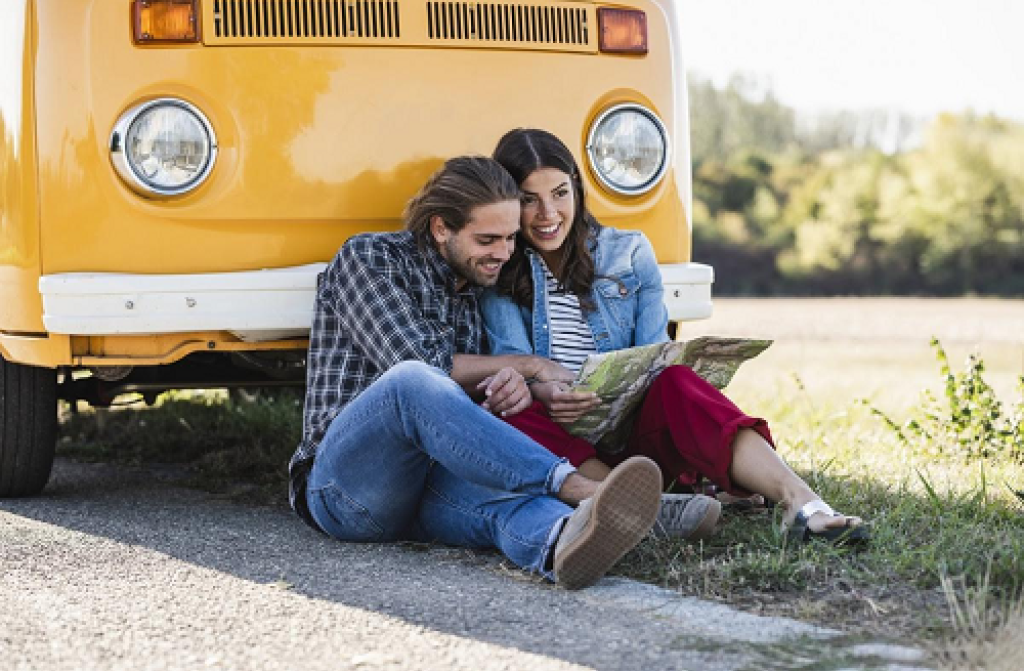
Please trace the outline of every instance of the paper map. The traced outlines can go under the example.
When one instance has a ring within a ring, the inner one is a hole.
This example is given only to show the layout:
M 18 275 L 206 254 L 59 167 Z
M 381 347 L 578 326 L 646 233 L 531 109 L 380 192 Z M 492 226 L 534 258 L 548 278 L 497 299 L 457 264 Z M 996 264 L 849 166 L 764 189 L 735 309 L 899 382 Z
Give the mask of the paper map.
M 758 355 L 772 344 L 772 340 L 762 340 L 705 336 L 686 341 L 675 341 L 631 348 L 590 356 L 583 364 L 572 386 L 574 390 L 596 392 L 603 403 L 567 427 L 569 432 L 586 440 L 605 453 L 616 453 L 624 448 L 645 392 L 658 374 L 671 365 L 686 365 L 715 387 L 722 390 L 729 382 L 742 362 Z

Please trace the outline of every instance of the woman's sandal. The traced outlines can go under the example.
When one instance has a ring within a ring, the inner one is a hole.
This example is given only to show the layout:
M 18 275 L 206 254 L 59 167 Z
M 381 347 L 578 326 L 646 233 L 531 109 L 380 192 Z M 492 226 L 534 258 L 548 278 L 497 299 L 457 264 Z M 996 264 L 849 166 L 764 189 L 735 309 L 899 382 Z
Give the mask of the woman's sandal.
M 848 521 L 846 525 L 839 527 L 830 527 L 820 531 L 815 531 L 809 528 L 808 523 L 813 514 L 822 513 L 835 517 L 844 517 L 843 513 L 838 513 L 822 500 L 818 499 L 804 504 L 796 513 L 794 519 L 788 526 L 784 526 L 784 530 L 790 542 L 807 542 L 814 539 L 826 541 L 838 546 L 860 546 L 869 542 L 871 536 L 870 532 L 864 524 L 853 526 Z

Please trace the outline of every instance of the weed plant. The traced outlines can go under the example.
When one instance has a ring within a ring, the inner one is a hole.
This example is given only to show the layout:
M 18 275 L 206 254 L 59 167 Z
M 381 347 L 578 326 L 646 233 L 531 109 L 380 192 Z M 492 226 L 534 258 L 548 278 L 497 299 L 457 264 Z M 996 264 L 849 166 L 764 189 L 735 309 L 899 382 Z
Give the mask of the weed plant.
M 894 433 L 902 445 L 913 452 L 938 459 L 955 458 L 969 464 L 1005 460 L 1021 463 L 1024 459 L 1024 375 L 1019 378 L 1018 392 L 1019 396 L 1009 408 L 1005 408 L 993 389 L 984 379 L 984 363 L 978 356 L 971 355 L 963 372 L 953 373 L 945 351 L 937 339 L 932 338 L 931 344 L 940 365 L 940 372 L 944 382 L 944 394 L 941 400 L 929 391 L 922 392 L 921 402 L 913 416 L 900 426 L 880 409 L 872 408 L 872 413 L 881 418 Z

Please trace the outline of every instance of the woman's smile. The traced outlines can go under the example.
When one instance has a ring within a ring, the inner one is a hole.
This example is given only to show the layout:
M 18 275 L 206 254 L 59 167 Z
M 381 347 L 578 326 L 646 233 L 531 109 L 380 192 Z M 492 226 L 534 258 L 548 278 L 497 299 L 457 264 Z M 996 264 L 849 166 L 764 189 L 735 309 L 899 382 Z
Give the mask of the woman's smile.
M 561 227 L 561 223 L 557 223 L 546 226 L 534 226 L 533 229 L 537 237 L 544 239 L 551 239 L 557 237 L 557 233 Z
M 545 258 L 550 267 L 557 267 L 562 247 L 570 231 L 575 213 L 575 199 L 569 174 L 554 168 L 540 168 L 531 173 L 520 185 L 522 193 L 522 208 L 521 221 L 523 237 Z

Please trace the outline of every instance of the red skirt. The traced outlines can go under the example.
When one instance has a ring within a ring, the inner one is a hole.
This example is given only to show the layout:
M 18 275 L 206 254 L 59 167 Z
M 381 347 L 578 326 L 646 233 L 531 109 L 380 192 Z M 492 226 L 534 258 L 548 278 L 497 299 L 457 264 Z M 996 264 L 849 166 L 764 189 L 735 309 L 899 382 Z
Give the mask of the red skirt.
M 774 444 L 766 420 L 747 416 L 723 394 L 685 366 L 670 366 L 656 378 L 644 398 L 627 445 L 623 450 L 613 455 L 598 452 L 591 443 L 570 434 L 551 419 L 542 403 L 536 401 L 529 409 L 505 420 L 557 455 L 567 458 L 575 467 L 594 457 L 613 467 L 630 456 L 641 455 L 649 457 L 660 466 L 667 486 L 675 480 L 685 484 L 694 484 L 705 478 L 724 490 L 737 495 L 750 494 L 731 483 L 729 472 L 732 460 L 732 443 L 741 428 L 752 428 L 774 448 Z

